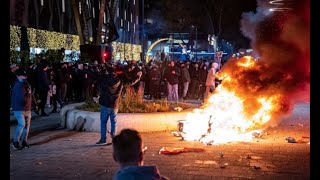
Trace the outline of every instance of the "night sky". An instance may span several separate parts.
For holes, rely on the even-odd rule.
[[[198,1],[192,0],[145,0],[145,4],[151,4],[146,8],[145,13],[146,18],[151,17],[157,20],[153,27],[147,27],[148,36],[153,37],[163,37],[168,33],[172,31],[181,32],[189,32],[191,24],[197,24],[198,28],[198,33],[207,36],[207,34],[214,32],[215,35],[219,35],[220,39],[224,39],[234,45],[236,50],[240,48],[250,48],[250,41],[242,35],[240,28],[240,23],[242,12],[255,12],[257,5],[256,0],[196,0]],[[210,22],[209,13],[212,17]],[[220,23],[220,13],[221,15],[221,26]],[[182,18],[186,21],[181,22]],[[157,11],[162,13],[156,14]],[[178,27],[174,26],[178,24]]]

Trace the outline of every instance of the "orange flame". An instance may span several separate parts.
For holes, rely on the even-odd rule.
[[[245,89],[249,92],[243,93],[243,86],[237,77],[237,73],[234,69],[245,68],[248,72],[251,69],[259,69],[258,62],[251,57],[247,56],[233,61],[232,66],[227,67],[227,69],[221,72],[218,77],[222,79],[222,83],[216,88],[214,93],[207,99],[205,105],[199,109],[195,109],[193,112],[188,114],[183,126],[183,135],[184,140],[194,141],[199,139],[202,143],[209,144],[218,144],[236,141],[250,141],[253,137],[252,133],[261,133],[273,117],[283,108],[281,101],[282,99],[281,95],[274,92],[262,91],[257,92],[257,89]]]

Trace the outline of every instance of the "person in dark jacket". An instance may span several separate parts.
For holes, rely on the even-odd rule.
[[[12,64],[11,66],[10,64],[9,80],[10,84],[10,90],[12,90],[12,88],[15,83],[17,78],[15,73],[18,68],[19,70],[19,68],[16,64]]]
[[[116,136],[112,139],[113,149],[113,156],[114,160],[120,164],[120,168],[112,179],[117,180],[129,180],[127,179],[134,180],[168,180],[167,177],[161,175],[157,167],[155,166],[143,166],[144,154],[146,149],[143,145],[142,139],[138,131],[131,129],[123,129],[120,134]]]
[[[16,149],[20,150],[24,148],[29,148],[30,146],[27,142],[29,131],[31,118],[32,100],[32,89],[29,83],[26,81],[27,77],[27,73],[23,69],[19,69],[16,71],[17,79],[17,80],[14,85],[12,91],[11,100],[11,104],[12,110],[16,119],[17,119],[18,124],[15,131],[14,140],[12,145],[14,149]]]
[[[48,67],[48,65],[45,59],[42,59],[42,60],[39,65],[39,68],[37,74],[37,85],[40,102],[39,105],[40,113],[41,111],[41,116],[48,116],[48,115],[45,111],[45,106],[47,99],[48,92],[50,89],[50,81],[47,73]]]
[[[179,100],[178,93],[178,88],[180,72],[180,68],[176,66],[174,61],[171,61],[165,72],[165,78],[167,81],[168,98],[166,99],[169,101],[177,101]]]
[[[191,80],[190,87],[190,91],[188,91],[189,97],[193,99],[198,99],[199,90],[200,82],[200,77],[199,79],[200,73],[199,65],[200,64],[196,63],[194,65],[190,67],[189,71]]]
[[[154,64],[151,68],[151,71],[149,73],[149,87],[150,99],[159,99],[160,97],[160,86],[161,74],[159,68],[155,65]]]
[[[141,71],[138,71],[136,75],[131,79],[124,78],[120,78],[115,72],[114,68],[111,66],[106,67],[106,74],[102,75],[102,76],[98,81],[98,89],[100,94],[99,101],[100,106],[101,104],[100,114],[100,118],[101,136],[100,140],[95,145],[106,145],[106,132],[107,122],[110,116],[111,126],[110,136],[113,138],[116,132],[116,118],[121,98],[122,91],[125,86],[132,86],[140,80],[142,73]]]
[[[199,90],[198,99],[203,99],[204,97],[204,95],[206,87],[206,81],[208,72],[207,70],[207,66],[203,63],[202,65],[201,63],[199,74]]]

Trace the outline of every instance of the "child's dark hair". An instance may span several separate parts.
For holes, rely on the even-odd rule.
[[[142,139],[138,131],[131,129],[123,129],[120,133],[114,137],[112,141],[113,147],[113,152],[115,157],[117,161],[121,163],[134,162],[139,160],[139,155],[142,151]]]

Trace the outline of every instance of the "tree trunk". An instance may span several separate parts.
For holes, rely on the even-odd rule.
[[[16,25],[15,24],[15,6],[16,0],[10,0],[10,24]]]
[[[30,48],[28,39],[27,28],[25,26],[21,26],[20,30],[21,34],[20,51],[21,64],[24,65],[25,65],[26,62],[29,62],[29,58]]]
[[[29,15],[28,17],[29,13],[29,0],[24,0],[25,9],[23,13],[22,26],[24,26],[28,27],[29,23]]]
[[[104,19],[105,8],[106,0],[101,0],[100,3],[100,7],[99,20],[97,30],[96,40],[96,44],[99,45],[102,43],[101,34],[102,36],[102,27]]]
[[[36,29],[39,29],[39,5],[37,0],[33,0],[33,2],[35,13],[35,19],[36,21],[35,26],[36,24]]]
[[[62,4],[59,2],[61,2],[60,0],[56,0],[57,11],[59,23],[59,30],[60,32],[64,32],[64,13],[62,11]]]
[[[72,5],[71,5],[69,0],[66,0],[65,3],[66,3],[65,8],[66,6],[66,13],[68,21],[67,24],[68,22],[68,31],[66,31],[70,34],[74,34],[75,21],[73,21],[72,16]],[[62,22],[62,26],[64,26],[63,21]],[[63,17],[62,19],[64,19]]]
[[[78,6],[75,0],[71,0],[72,4],[72,8],[74,13],[75,20],[78,34],[80,39],[80,44],[83,45],[84,43],[84,39],[82,31],[82,29],[80,21],[80,15],[78,10]]]
[[[33,0],[33,5],[36,16],[36,29],[40,29],[40,25],[39,18],[43,9],[42,5],[40,8],[39,6],[38,1],[39,0]],[[39,11],[39,7],[40,9]]]

